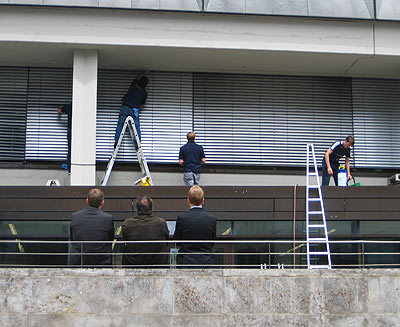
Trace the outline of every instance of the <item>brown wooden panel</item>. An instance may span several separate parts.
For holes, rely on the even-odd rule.
[[[345,206],[345,211],[367,211],[365,212],[371,211],[375,212],[396,211],[400,211],[400,202],[398,198],[380,198],[377,196],[374,198],[366,198],[358,199],[352,198],[346,199]]]
[[[63,214],[65,214],[61,211],[53,212],[55,211],[48,211],[44,212],[40,211],[32,212],[34,211],[27,211],[23,212],[19,211],[10,211],[6,212],[2,211],[4,212],[0,212],[0,220],[12,221],[13,220],[38,220],[36,221],[45,220],[63,220]],[[70,218],[69,216],[68,221]]]
[[[62,211],[62,199],[51,199],[47,198],[43,199],[19,198],[21,199],[9,198],[5,199],[0,197],[0,205],[1,211],[58,211],[56,210]]]
[[[41,187],[33,186],[0,186],[0,198],[62,198],[63,188],[65,187],[58,187],[54,186],[50,187],[45,186]]]
[[[208,198],[205,203],[205,209],[213,211],[273,211],[274,209],[273,199],[256,199],[252,198],[248,199],[212,199]]]
[[[344,203],[342,199],[336,199],[325,199],[324,202],[325,210],[330,211],[344,211]],[[293,199],[285,199],[279,198],[275,200],[275,211],[288,211],[293,212]],[[296,210],[301,211],[306,211],[306,199],[297,199],[296,204]],[[310,202],[310,210],[321,210],[319,202]]]
[[[400,220],[400,212],[392,212],[384,211],[380,212],[362,211],[354,211],[350,212],[345,212],[345,219],[348,220]]]
[[[362,186],[358,187],[350,187],[344,188],[345,192],[344,196],[347,198],[396,198],[400,198],[400,187],[396,186]]]
[[[203,188],[205,193],[205,198],[266,198],[274,198],[274,187],[256,186],[223,186],[225,187],[217,186],[204,186]]]

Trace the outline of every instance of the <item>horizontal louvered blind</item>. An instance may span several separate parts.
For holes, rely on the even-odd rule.
[[[186,133],[192,129],[192,73],[149,72],[149,83],[147,87],[148,96],[146,104],[140,113],[140,119],[142,138],[142,145],[145,157],[150,162],[159,162],[176,163],[178,159],[179,147],[186,142]],[[138,72],[110,70],[99,70],[98,79],[97,136],[97,160],[106,161],[110,158],[113,150],[114,136],[121,104],[121,99],[127,91],[133,79],[137,76]],[[136,156],[132,142],[128,133],[126,133],[117,158],[118,161],[137,161]]]
[[[332,142],[352,133],[352,116],[350,79],[340,78],[251,75],[221,74],[209,74],[199,73],[194,75],[194,127],[198,136],[196,141],[204,146],[208,163],[285,166],[305,166],[306,150],[305,143],[315,143],[319,161],[323,154]]]
[[[0,160],[5,161],[20,161],[24,160],[25,144],[26,116],[27,86],[28,68],[0,67]]]
[[[67,156],[67,115],[57,113],[57,109],[61,104],[71,103],[72,87],[72,69],[42,68],[29,68],[29,78],[27,120],[26,147],[26,159],[31,160],[66,160]]]
[[[397,168],[400,166],[400,80],[366,79],[353,79],[352,83],[355,141],[356,167]]]

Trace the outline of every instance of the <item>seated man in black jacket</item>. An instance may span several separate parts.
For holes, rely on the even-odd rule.
[[[159,218],[152,215],[153,209],[153,202],[151,198],[146,196],[136,198],[136,206],[137,216],[135,217],[127,218],[122,225],[122,233],[124,241],[147,241],[160,240],[162,241],[169,240],[169,231],[166,222],[163,218]],[[164,242],[158,243],[126,243],[125,248],[123,252],[132,254],[124,254],[122,260],[122,265],[139,265],[148,268],[156,267],[156,265],[160,265],[158,268],[168,264],[168,254],[164,254],[168,252],[168,244]],[[152,254],[145,254],[147,253],[154,253]]]
[[[100,211],[104,204],[104,194],[99,188],[90,190],[86,199],[88,207],[72,214],[70,229],[70,237],[71,241],[112,241],[114,237],[114,229],[113,216]],[[112,250],[112,243],[72,243],[71,250],[68,260],[69,265],[89,266],[98,265],[112,265],[112,259],[111,254]],[[86,254],[78,254],[74,255],[74,253],[82,253]],[[86,253],[97,253],[91,255]]]
[[[188,202],[190,209],[187,213],[179,215],[177,221],[174,236],[175,240],[215,240],[216,236],[216,225],[217,217],[209,213],[203,209],[204,199],[204,193],[200,186],[195,185],[191,187],[188,193]],[[214,263],[212,251],[213,243],[193,243],[187,242],[185,243],[181,243],[177,260],[178,264],[182,264],[186,267],[204,268]],[[201,254],[193,254],[195,253],[203,253]]]

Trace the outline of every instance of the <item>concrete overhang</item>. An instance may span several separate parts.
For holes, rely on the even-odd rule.
[[[19,66],[72,67],[73,49],[98,49],[100,68],[131,69],[148,69],[170,71],[223,72],[260,74],[312,75],[365,77],[380,78],[400,78],[400,46],[397,40],[400,30],[400,24],[383,22],[326,20],[301,18],[242,16],[183,13],[124,11],[120,10],[93,9],[14,7],[2,7],[0,15],[0,66]]]

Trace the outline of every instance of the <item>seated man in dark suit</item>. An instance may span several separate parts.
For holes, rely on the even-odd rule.
[[[136,198],[136,206],[137,216],[135,217],[127,218],[122,225],[122,233],[124,241],[153,241],[160,240],[162,241],[169,240],[169,231],[166,222],[163,218],[159,218],[152,215],[153,209],[153,202],[151,198],[146,196]],[[123,252],[133,254],[124,254],[122,260],[122,265],[136,265],[147,266],[146,268],[153,268],[157,265],[161,265],[158,268],[167,266],[161,266],[168,264],[168,244],[160,242],[161,243],[127,243]],[[154,254],[145,254],[147,253],[156,253]]]
[[[86,199],[88,207],[72,214],[70,229],[70,237],[71,241],[112,241],[114,237],[114,229],[113,216],[100,211],[104,204],[104,194],[99,188],[90,190]],[[68,260],[68,265],[81,265],[85,266],[102,265],[112,265],[112,258],[110,254],[112,251],[112,243],[72,243],[71,250]],[[74,255],[74,253],[82,253],[105,253],[103,254],[94,254],[90,255],[86,254],[83,255],[79,254]]]
[[[196,186],[191,187],[188,193],[188,202],[190,209],[187,213],[179,215],[177,219],[174,237],[177,240],[215,240],[216,236],[216,224],[217,218],[203,209],[204,199],[204,193],[200,186],[194,185]],[[180,243],[179,253],[177,259],[178,264],[182,264],[188,267],[202,268],[213,264],[213,256],[212,251],[213,243]],[[202,254],[189,254],[191,253],[204,253]]]

